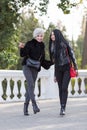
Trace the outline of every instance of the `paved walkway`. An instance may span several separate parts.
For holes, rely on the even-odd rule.
[[[69,98],[68,101],[67,106],[66,115],[62,117],[59,114],[59,110],[60,110],[59,106],[59,102],[56,100],[42,100],[38,101],[38,105],[40,106],[41,112],[37,114],[33,114],[32,107],[30,103],[30,111],[29,109],[30,116],[24,116],[22,111],[23,109],[23,102],[10,103],[6,103],[0,104],[0,130],[87,130],[87,98]]]

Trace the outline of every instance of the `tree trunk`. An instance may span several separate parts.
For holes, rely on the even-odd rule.
[[[85,32],[84,38],[83,49],[82,62],[82,68],[83,68],[87,67],[87,17],[86,19]]]

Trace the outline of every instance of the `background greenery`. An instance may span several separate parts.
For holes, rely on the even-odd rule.
[[[45,29],[45,35],[44,39],[46,52],[46,58],[49,59],[48,47],[49,45],[49,35],[51,30],[55,28],[59,28],[60,29],[61,27],[56,26],[58,25],[53,25],[51,22],[46,30],[44,27],[43,22],[40,23],[38,19],[35,18],[35,13],[39,12],[39,15],[43,15],[47,13],[47,9],[49,2],[49,0],[39,0],[41,1],[35,0],[13,0],[3,0],[1,1],[0,2],[0,69],[21,69],[21,60],[22,60],[19,55],[19,47],[18,49],[19,42],[24,42],[24,43],[28,40],[32,39],[32,34],[33,30],[37,27],[41,27]],[[77,41],[69,41],[71,45],[72,45],[75,52],[76,57],[79,68],[79,69],[83,68],[87,68],[87,46],[86,42],[87,37],[86,33],[87,29],[87,27],[86,25],[83,31],[82,29],[82,34],[79,36]],[[74,2],[72,3],[71,4],[69,0],[60,0],[60,3],[57,3],[58,8],[61,8],[65,15],[66,13],[66,15],[71,12],[70,11],[71,8],[78,6],[81,4],[82,4],[83,0],[79,0],[78,4]],[[29,10],[27,16],[26,14],[22,12],[22,13],[19,12],[20,8],[24,7],[25,6],[26,8],[26,5],[30,7],[31,8],[32,6],[32,10]],[[67,38],[67,36],[65,34],[66,30],[63,24],[62,23],[62,28],[61,30],[64,34],[65,37]],[[83,24],[87,25],[87,21],[83,20],[85,19],[83,18],[82,26],[83,28]],[[83,36],[83,32],[85,32],[84,34]],[[38,5],[37,3],[38,1]]]

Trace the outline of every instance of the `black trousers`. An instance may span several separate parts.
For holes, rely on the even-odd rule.
[[[57,67],[55,70],[56,74],[55,72],[56,76],[56,78],[58,83],[59,91],[60,105],[62,105],[66,106],[68,94],[68,87],[70,80],[70,70],[69,72],[70,68],[69,65],[63,65],[65,66]]]

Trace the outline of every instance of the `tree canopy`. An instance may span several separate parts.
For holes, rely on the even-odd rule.
[[[73,1],[73,2],[69,0],[60,0],[60,3],[57,4],[58,8],[61,8],[64,13],[65,14],[69,14],[71,9],[71,8],[75,7],[83,2],[83,0],[79,0],[79,2]]]
[[[19,9],[27,5],[30,7],[33,7],[34,11],[36,11],[36,13],[39,9],[42,15],[45,14],[46,14],[48,5],[49,4],[49,0],[3,0],[1,1],[0,2],[0,45],[3,44],[5,48],[5,44],[9,42],[12,39],[10,39],[11,37],[14,33],[16,29],[16,25],[19,21],[19,15],[20,17]],[[70,3],[70,0],[60,0],[60,3],[57,4],[58,8],[61,8],[62,9],[64,13],[70,13],[70,8],[71,8],[82,2],[82,0],[79,1],[79,3]],[[0,49],[4,49],[2,48],[0,48]]]
[[[20,8],[28,6],[29,7],[33,9],[35,13],[40,12],[40,15],[43,15],[47,13],[47,11],[48,5],[50,0],[1,0],[0,3],[0,64],[1,64],[0,68],[12,68],[12,69],[14,68],[13,65],[15,65],[17,62],[17,56],[18,52],[17,48],[18,46],[17,44],[20,38],[21,37],[18,37],[20,29],[18,27],[18,23],[20,23],[21,15],[20,11],[19,13]],[[79,0],[79,2],[78,3],[74,2],[72,4],[70,0],[60,0],[59,4],[58,2],[57,4],[58,8],[62,9],[62,11],[66,14],[70,13],[70,9],[73,7],[77,6],[78,4],[82,3],[83,0]],[[38,20],[33,17],[33,21],[31,18],[32,24],[36,23],[38,27]],[[28,24],[27,21],[25,21],[25,24]],[[32,26],[30,27],[34,27],[36,26]],[[10,64],[10,67],[9,66],[8,64]],[[23,35],[22,38],[24,38]],[[25,34],[26,36],[26,33]]]

